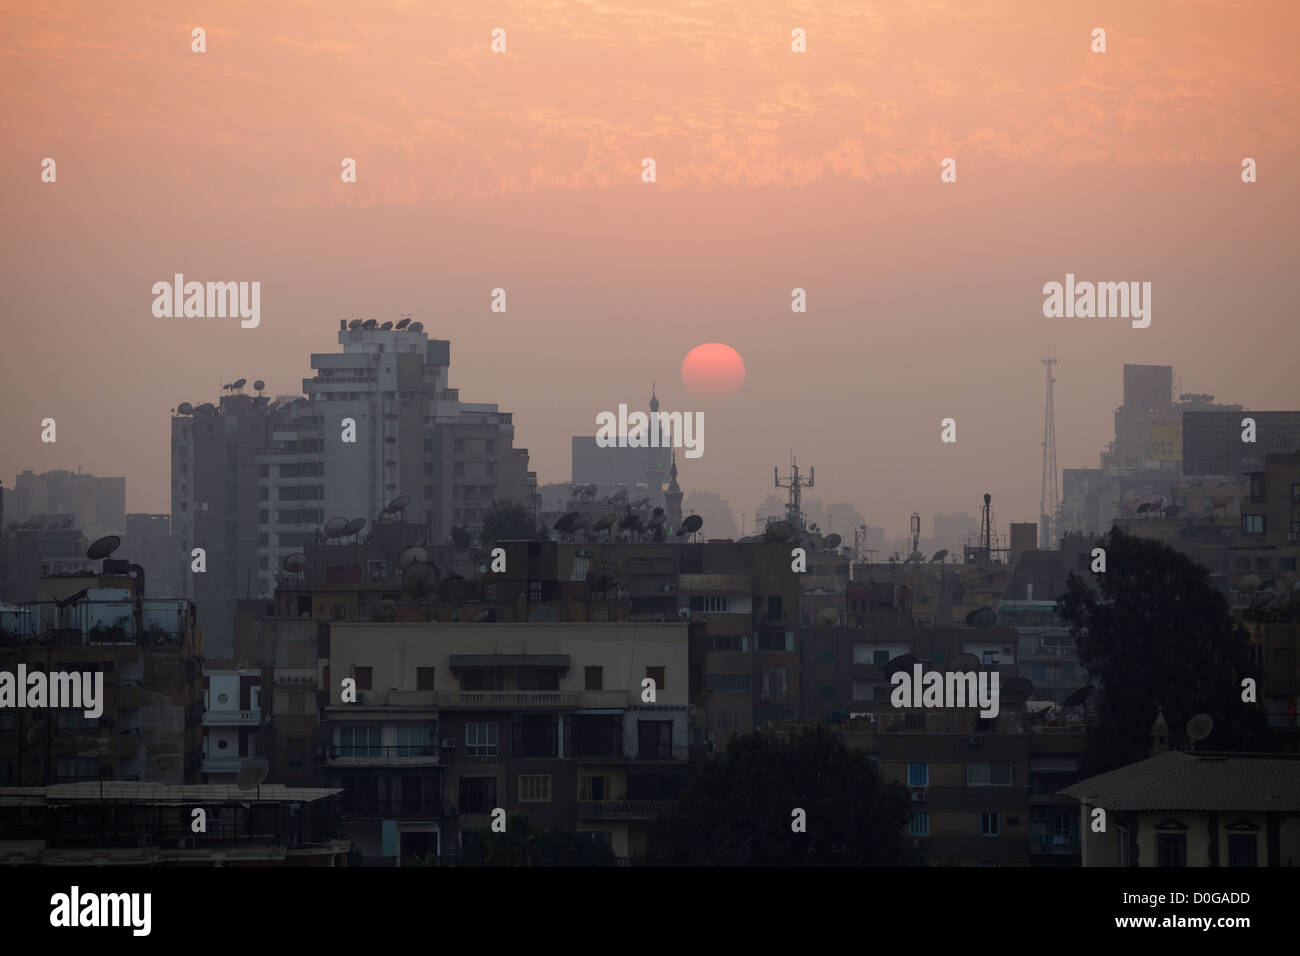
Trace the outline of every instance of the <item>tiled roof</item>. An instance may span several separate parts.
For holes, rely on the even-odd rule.
[[[1168,752],[1082,781],[1058,792],[1084,803],[1112,810],[1172,810],[1258,812],[1267,811],[1300,812],[1300,755],[1280,754],[1243,754]]]

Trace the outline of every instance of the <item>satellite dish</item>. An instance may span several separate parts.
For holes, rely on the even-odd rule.
[[[661,513],[655,513],[647,524],[647,529],[656,529],[666,524],[667,518],[665,514]]]
[[[87,558],[91,560],[107,559],[121,545],[121,538],[116,535],[110,535],[97,539],[87,551]]]
[[[387,514],[393,514],[403,511],[409,504],[411,500],[410,495],[401,495],[392,501],[384,508],[382,513]]]
[[[254,389],[260,393],[261,391],[265,389],[265,382],[262,380],[256,380],[253,384]]]
[[[1242,576],[1238,581],[1237,590],[1247,592],[1252,592],[1260,587],[1261,579],[1258,574],[1251,573]]]
[[[1079,688],[1067,696],[1062,705],[1064,707],[1070,707],[1081,706],[1092,694],[1095,688],[1091,685],[1086,685]]]
[[[394,323],[391,321],[386,321],[379,326],[381,331],[387,331],[392,330]]]
[[[494,622],[497,620],[496,610],[493,608],[488,608],[481,611],[473,617],[472,621],[477,623]]]
[[[582,486],[582,493],[588,497],[594,497],[598,490],[598,485],[595,483],[589,483]]]
[[[377,328],[378,322],[372,318],[363,322],[362,327],[363,330],[373,330]]]
[[[558,621],[558,617],[553,607],[543,605],[534,607],[529,614],[528,623],[550,623]]]
[[[837,533],[830,533],[824,540],[824,547],[830,550],[835,550],[839,548],[842,543],[842,536]]]
[[[579,513],[577,517],[572,520],[569,527],[570,532],[575,532],[584,529],[591,523],[591,519],[589,515]]]
[[[216,407],[211,403],[203,403],[195,408],[195,413],[207,416],[214,415],[216,412]]]
[[[621,580],[621,569],[616,563],[608,562],[600,562],[590,569],[586,577],[586,583],[589,589],[594,592],[607,592],[614,589]]]
[[[340,536],[352,536],[358,534],[365,526],[368,521],[364,518],[356,518],[347,522],[341,531]]]
[[[964,653],[955,656],[948,664],[947,670],[951,672],[956,672],[977,671],[981,669],[981,662],[974,654]]]
[[[354,319],[349,322],[348,327],[351,330],[355,330],[360,329],[363,323],[361,319]]]
[[[231,388],[232,390],[236,390],[241,389],[245,386],[247,382],[247,378],[241,378],[232,383]]]
[[[910,672],[915,664],[919,663],[919,659],[913,655],[909,654],[902,654],[892,659],[882,668],[887,678],[900,670]]]
[[[331,606],[330,614],[331,620],[340,621],[346,620],[347,616],[347,608],[342,604],[337,603]]]
[[[417,546],[409,548],[402,552],[398,559],[398,569],[404,571],[409,567],[417,562],[424,563],[428,563],[428,554],[426,549]]]
[[[194,411],[194,408],[190,402],[183,402],[178,406],[177,410],[180,415],[192,415]]]
[[[994,609],[987,607],[982,607],[973,610],[966,615],[965,620],[966,625],[973,627],[984,628],[990,628],[996,625],[997,621],[997,615]]]
[[[694,514],[686,517],[683,521],[681,526],[681,530],[688,534],[697,532],[702,528],[703,520],[701,516]]]
[[[767,527],[763,535],[765,542],[775,543],[786,542],[794,535],[794,527],[788,520],[778,520]]]
[[[1136,508],[1136,513],[1140,514],[1144,514],[1148,512],[1151,507],[1150,503],[1143,503]]]
[[[269,761],[263,756],[253,756],[238,771],[236,779],[236,786],[242,791],[256,790],[269,774],[270,766]]]
[[[408,327],[408,331],[415,332],[419,332],[423,331],[423,327],[422,323],[418,322],[412,322]]]
[[[930,560],[931,563],[940,563],[945,560],[949,553],[949,549],[941,549],[932,556]]]
[[[1022,702],[1027,700],[1032,696],[1034,688],[1030,680],[1020,677],[1015,677],[1001,685],[999,695],[1000,700],[1011,702]]]
[[[616,513],[609,513],[599,519],[592,529],[597,532],[607,530],[613,527],[618,521],[618,517]]]
[[[335,538],[339,537],[343,534],[343,530],[349,523],[348,519],[341,517],[333,517],[327,521],[324,527],[324,534],[326,538]]]
[[[819,611],[816,616],[816,622],[818,626],[825,627],[832,627],[838,625],[840,617],[839,613],[834,607],[826,607]]]
[[[395,327],[396,330],[403,330],[409,325],[411,321],[409,316],[398,321]]]
[[[627,488],[623,487],[619,487],[613,494],[609,496],[611,501],[617,501],[626,500],[628,496]]]
[[[560,531],[562,533],[569,533],[572,529],[572,524],[583,515],[579,512],[570,512],[557,519],[553,526],[554,530]]]
[[[305,555],[301,553],[293,553],[285,557],[283,562],[283,566],[286,571],[293,573],[298,573],[306,569],[307,565],[307,560]]]
[[[1214,726],[1213,718],[1208,713],[1197,713],[1189,719],[1186,726],[1187,736],[1194,742],[1201,741],[1210,735]]]
[[[411,564],[402,572],[402,587],[405,592],[416,597],[424,597],[433,591],[437,582],[437,569],[432,565],[425,562],[416,562]]]

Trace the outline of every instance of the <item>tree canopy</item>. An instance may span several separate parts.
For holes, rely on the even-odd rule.
[[[839,734],[823,726],[788,735],[756,734],[732,737],[725,754],[704,765],[672,811],[657,820],[650,831],[648,862],[655,865],[732,866],[889,866],[916,863],[916,857],[904,831],[910,816],[910,800],[904,787],[883,779],[868,755],[848,748]],[[794,809],[805,811],[806,832],[793,832]]]
[[[1186,745],[1186,721],[1196,713],[1207,713],[1214,719],[1214,732],[1196,747],[1207,750],[1253,750],[1266,746],[1266,722],[1259,704],[1242,702],[1242,678],[1258,676],[1251,666],[1247,634],[1233,619],[1226,598],[1211,584],[1208,571],[1162,542],[1130,535],[1115,527],[1099,544],[1106,552],[1106,571],[1096,575],[1098,591],[1072,572],[1065,593],[1058,601],[1058,614],[1070,624],[1082,662],[1098,685],[1097,715],[1081,771],[1090,776],[1145,758],[1158,709],[1162,709],[1170,732],[1170,749]]]
[[[535,830],[526,814],[514,812],[508,814],[505,833],[493,833],[490,828],[465,832],[462,836],[461,866],[552,866],[591,867],[614,866],[615,859],[611,849],[586,834],[564,830]]]
[[[483,547],[490,547],[500,540],[540,540],[546,537],[545,532],[538,528],[532,512],[525,504],[509,499],[492,503],[493,507],[484,517],[480,540]]]

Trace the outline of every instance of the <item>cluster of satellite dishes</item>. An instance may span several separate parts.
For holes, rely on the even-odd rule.
[[[412,322],[409,317],[404,317],[399,322],[386,321],[381,324],[375,319],[364,320],[360,319],[354,319],[347,323],[347,328],[354,331],[358,330],[403,331],[419,332],[423,330],[423,325],[419,322]]]
[[[16,531],[22,529],[43,529],[50,530],[69,529],[75,526],[76,515],[36,515],[21,522],[15,521],[10,522],[8,526],[9,530]]]
[[[176,413],[181,416],[190,416],[203,417],[216,415],[218,410],[214,403],[203,403],[196,405],[189,402],[180,402],[176,408]],[[232,382],[221,386],[222,390],[228,392],[241,392],[247,383],[247,379],[240,378]],[[265,403],[266,399],[262,398],[261,394],[265,387],[265,381],[257,380],[252,384],[259,396],[258,401]]]
[[[643,522],[641,515],[629,507],[627,514],[621,518],[617,512],[609,512],[594,521],[590,514],[578,511],[568,512],[554,522],[553,529],[563,537],[567,536],[570,540],[581,531],[588,542],[593,535],[626,540],[652,534],[656,540],[662,540],[666,533],[667,516],[663,508],[656,507],[649,519]],[[683,538],[700,531],[704,522],[699,515],[688,515],[673,532],[675,537]]]

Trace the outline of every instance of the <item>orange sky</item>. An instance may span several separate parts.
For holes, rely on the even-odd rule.
[[[3,214],[0,476],[9,487],[17,470],[69,467],[128,478],[129,510],[169,511],[168,411],[181,401],[210,401],[235,377],[265,378],[270,393],[298,392],[312,351],[334,351],[339,317],[412,315],[452,344],[452,382],[466,400],[502,403],[543,482],[569,479],[569,435],[594,432],[597,412],[646,400],[652,378],[666,407],[706,412],[706,455],[682,465],[682,486],[715,490],[750,513],[792,451],[817,469],[820,498],[853,502],[871,522],[901,533],[909,512],[976,511],[987,489],[1001,524],[1038,516],[1044,351],[1056,349],[1058,458],[1062,467],[1093,465],[1111,433],[1123,362],[1173,364],[1184,388],[1261,409],[1300,406],[1296,294],[1299,5],[1279,2],[901,2],[625,4],[613,1],[460,4],[371,0],[366,3],[0,3],[0,210]],[[194,279],[262,282],[262,325],[153,318],[151,285],[179,271]],[[1084,279],[1153,283],[1153,324],[1043,318],[1041,286],[1070,272]],[[736,347],[749,374],[739,395],[723,402],[693,402],[679,382],[682,356],[710,340]],[[958,444],[939,444],[939,420],[958,418]],[[40,444],[40,419],[57,418],[58,443]],[[340,183],[341,158],[357,158],[358,182]],[[793,287],[807,289],[808,314],[789,312]],[[939,162],[957,159],[958,183],[940,183]],[[507,53],[489,52],[491,28],[507,30]],[[1240,161],[1257,159],[1259,182],[1241,183]],[[207,53],[190,52],[192,27],[207,29]],[[507,289],[508,313],[489,311],[494,287]],[[1107,29],[1107,53],[1090,52],[1092,28]],[[807,53],[790,52],[792,28],[807,30]],[[58,182],[41,183],[41,159],[56,159]],[[656,158],[657,183],[639,181],[645,156]]]

